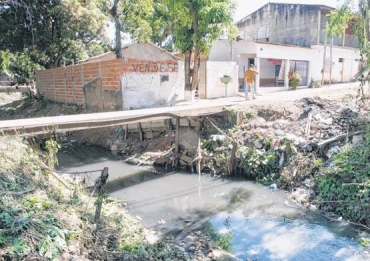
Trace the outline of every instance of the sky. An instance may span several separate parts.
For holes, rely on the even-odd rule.
[[[290,3],[311,4],[320,4],[329,6],[333,7],[337,7],[341,5],[344,1],[342,0],[292,0],[237,0],[238,7],[234,15],[234,20],[235,22],[240,20],[251,13],[257,10],[269,2],[284,3]]]

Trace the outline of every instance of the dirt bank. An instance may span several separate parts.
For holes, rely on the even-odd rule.
[[[356,99],[357,89],[356,85],[339,85],[335,86],[291,91],[270,92],[266,91],[255,100],[246,101],[241,97],[232,97],[236,104],[220,115],[206,116],[193,119],[200,123],[198,128],[182,128],[180,136],[180,153],[174,151],[174,132],[170,130],[164,133],[159,138],[140,141],[134,134],[125,139],[118,128],[105,128],[93,130],[63,133],[58,137],[58,142],[71,146],[75,143],[96,144],[109,148],[122,157],[134,164],[156,164],[168,169],[181,168],[195,172],[199,171],[225,175],[236,174],[255,179],[264,184],[290,191],[299,206],[310,208],[320,208],[324,213],[335,212],[339,214],[328,217],[336,220],[347,214],[358,224],[367,229],[369,225],[369,214],[362,215],[355,219],[353,212],[341,212],[336,205],[319,204],[313,200],[324,200],[324,196],[317,198],[320,191],[325,191],[325,186],[332,188],[331,180],[317,180],[324,173],[322,169],[335,162],[335,155],[340,155],[342,148],[348,145],[365,144],[364,134],[368,124],[369,102]],[[84,109],[79,107],[20,99],[19,94],[2,93],[0,100],[0,119],[9,119],[59,115],[64,114],[85,113]],[[179,261],[183,257],[192,254],[187,251],[194,242],[190,242],[184,247],[175,243],[169,238],[161,242],[170,247],[162,251],[177,250]],[[206,239],[201,239],[200,252],[203,256],[200,260],[209,260],[215,257],[214,247],[208,247]],[[357,191],[358,201],[364,203],[365,209],[361,208],[361,212],[370,213],[365,204],[369,204],[365,188]],[[114,236],[124,236],[112,234],[112,238],[100,237],[103,243],[99,245],[106,251],[112,251],[108,242],[116,242]],[[80,251],[70,251],[69,256],[89,256]],[[97,247],[97,241],[92,240],[86,247]],[[368,181],[355,181],[361,188]],[[339,196],[328,193],[328,197],[333,198]],[[206,102],[215,103],[217,99]],[[98,255],[94,252],[88,255]]]

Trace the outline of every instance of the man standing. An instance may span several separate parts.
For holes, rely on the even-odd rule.
[[[246,84],[245,87],[245,97],[247,101],[248,99],[248,89],[251,89],[252,99],[255,99],[255,94],[254,81],[255,77],[258,73],[258,72],[253,64],[251,64],[246,72],[245,71],[244,78]]]

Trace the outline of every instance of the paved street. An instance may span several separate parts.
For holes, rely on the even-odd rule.
[[[37,118],[20,119],[4,121],[0,121],[0,133],[7,134],[12,134],[43,133],[53,131],[65,131],[114,126],[132,123],[149,121],[172,118],[196,116],[221,112],[226,107],[234,105],[239,105],[246,106],[254,104],[268,104],[273,103],[275,104],[282,103],[282,107],[288,101],[296,100],[305,97],[312,97],[319,96],[324,99],[340,99],[349,94],[355,97],[358,87],[358,83],[348,83],[346,84],[339,84],[317,88],[302,88],[292,91],[288,91],[283,87],[266,87],[259,90],[261,96],[257,96],[255,100],[250,100],[246,101],[242,92],[236,97],[232,97],[204,100],[198,99],[192,103],[188,102],[180,101],[173,107],[152,108],[137,110],[97,113]]]

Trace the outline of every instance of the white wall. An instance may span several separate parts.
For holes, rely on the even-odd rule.
[[[343,82],[348,82],[352,80],[354,75],[358,72],[360,55],[359,50],[351,48],[337,48],[333,47],[333,59],[332,78],[332,82],[341,82],[343,77]],[[315,53],[317,58],[313,61],[312,76],[315,80],[321,80],[322,77],[321,70],[323,66],[324,50],[324,46],[313,46],[312,49]],[[330,47],[327,47],[326,54],[326,58],[330,60]],[[329,72],[325,72],[325,81],[329,80]],[[339,62],[339,58],[343,58],[345,62],[341,63]]]
[[[122,75],[121,79],[123,102],[123,110],[145,108],[155,106],[164,105],[172,98],[174,94],[178,95],[177,101],[183,99],[184,95],[184,75],[183,64],[179,63],[179,72],[147,73],[126,73]]]
[[[231,82],[227,86],[227,96],[230,97],[237,96],[238,92],[238,65],[234,62],[216,62],[208,61],[206,65],[207,70],[206,71],[206,94],[208,99],[226,97],[226,89],[225,84],[222,83],[220,79],[223,75],[230,75],[232,78]]]
[[[267,61],[267,59],[260,59],[260,72],[261,78],[267,78],[271,79],[275,78],[275,65]]]
[[[270,58],[286,60],[284,59],[294,60],[309,61],[309,69],[310,67],[309,77],[312,77],[316,81],[321,81],[322,77],[321,71],[323,67],[323,61],[324,47],[320,45],[312,46],[311,48],[285,45],[266,43],[262,43],[248,42],[243,40],[237,41],[218,40],[213,44],[209,57],[209,61],[230,61],[231,57],[239,66],[239,78],[243,78],[243,67],[247,64],[248,58],[260,58],[261,64],[261,78],[270,78],[270,75],[274,75],[274,66],[263,68],[263,60]],[[349,82],[358,71],[360,55],[358,49],[338,47],[333,47],[333,61],[332,82],[341,82],[343,77],[343,82]],[[329,60],[330,54],[330,49],[328,46],[326,56]],[[329,80],[329,73],[325,73],[325,79]],[[344,58],[344,63],[339,63],[339,58]],[[311,82],[309,78],[307,82]]]

